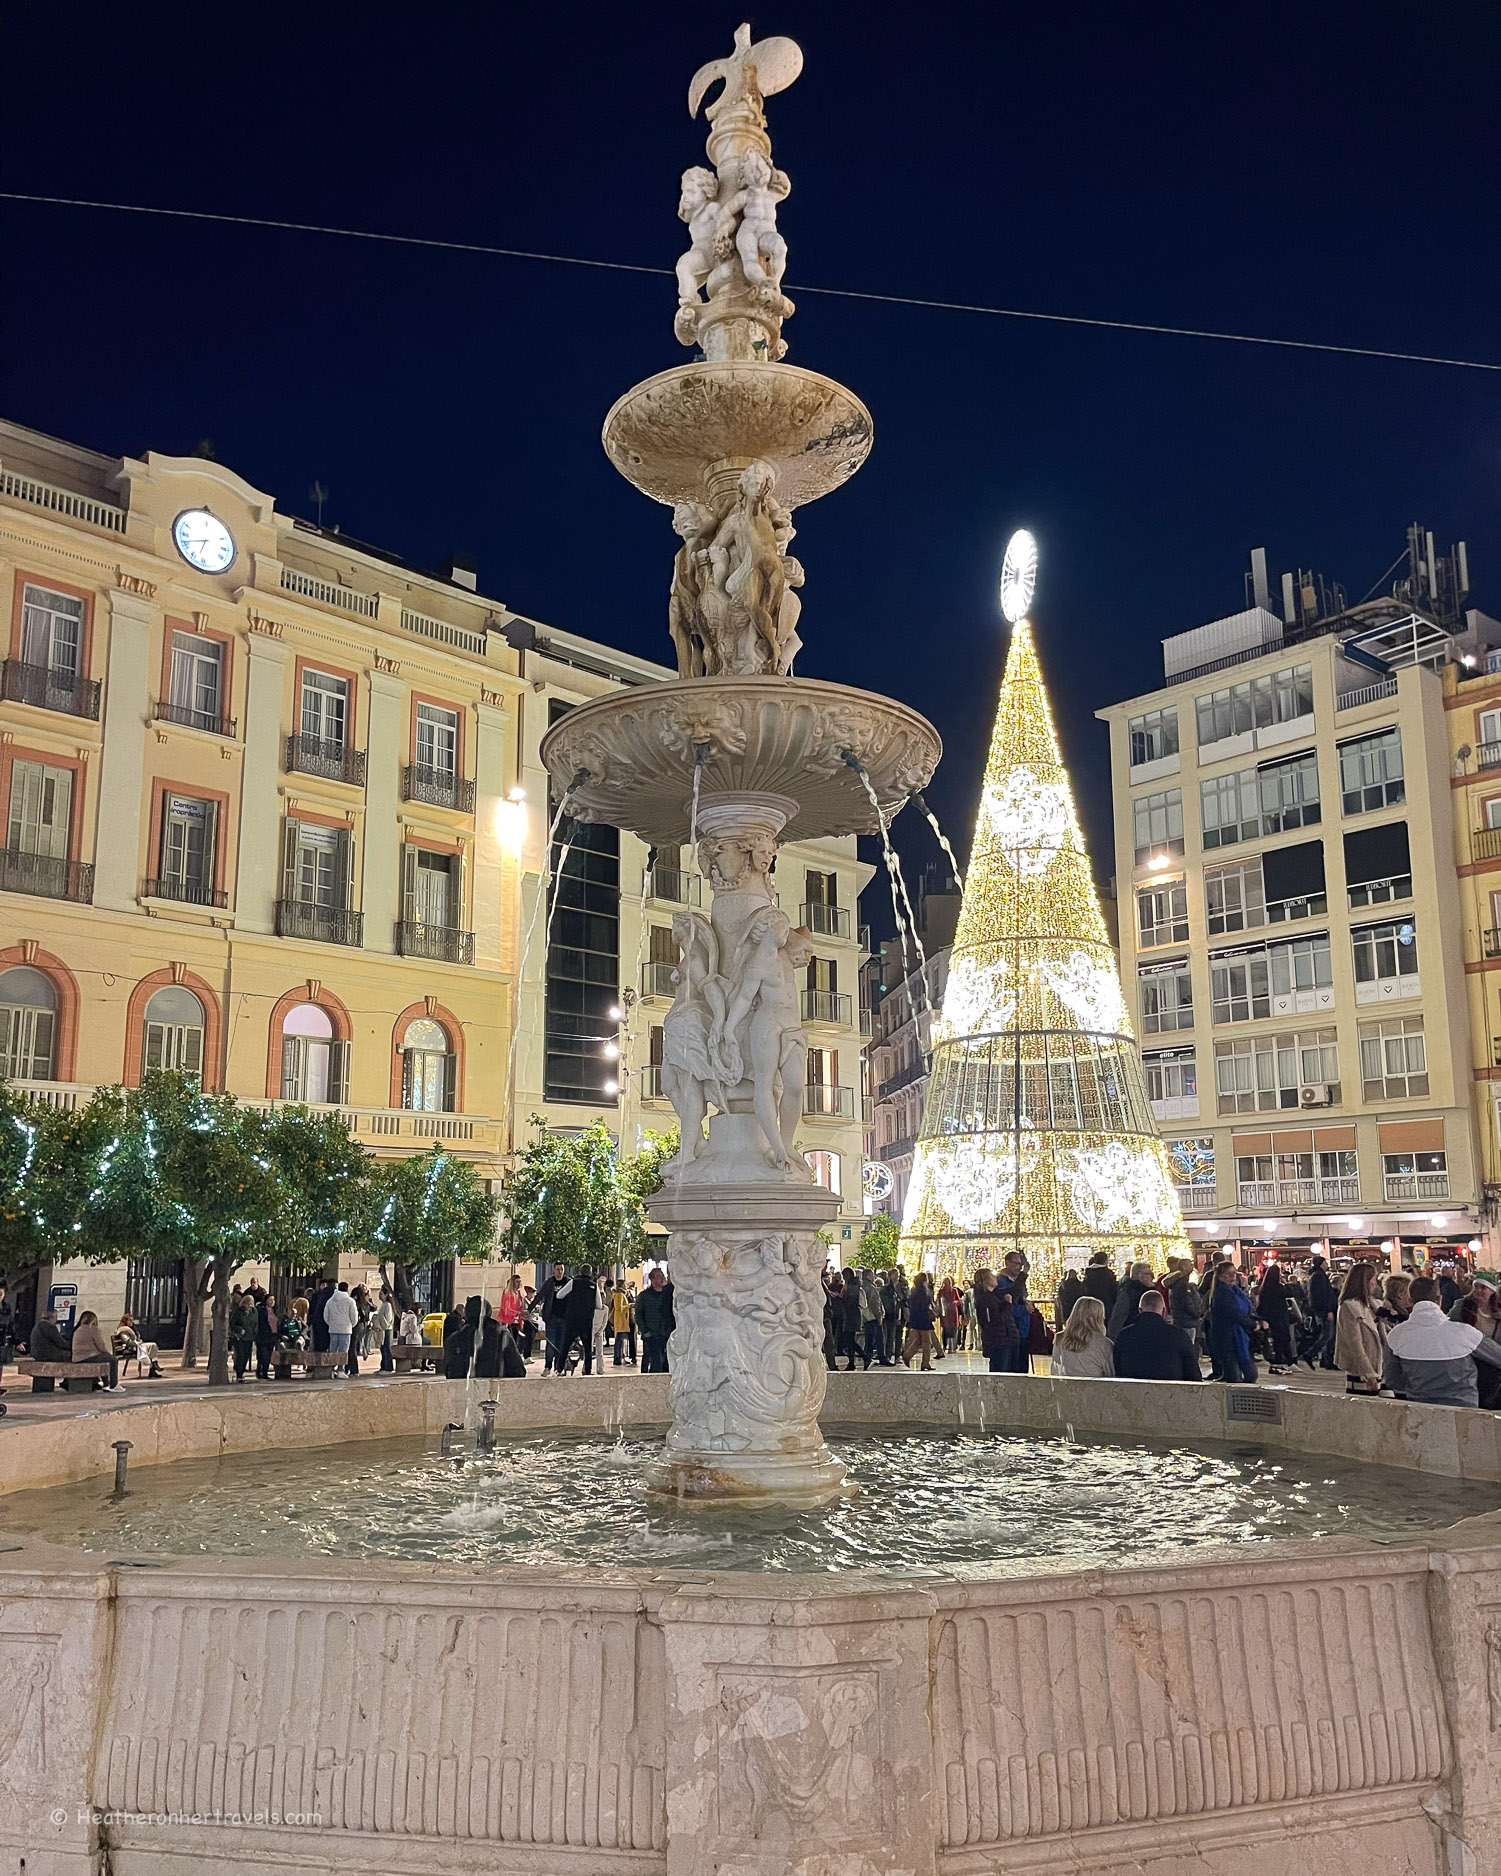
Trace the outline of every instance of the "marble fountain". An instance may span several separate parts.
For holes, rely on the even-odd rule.
[[[697,848],[713,908],[679,916],[680,966],[663,1073],[687,1143],[653,1208],[670,1232],[678,1318],[670,1375],[496,1387],[497,1454],[438,1458],[439,1432],[474,1408],[464,1383],[420,1378],[126,1401],[0,1429],[0,1876],[306,1876],[345,1868],[379,1876],[986,1876],[1025,1871],[1124,1876],[1491,1876],[1501,1860],[1501,1417],[1276,1389],[1167,1386],[950,1372],[825,1376],[819,1350],[821,1228],[836,1212],[792,1144],[806,1049],[793,977],[808,942],[777,907],[772,879],[780,839],[878,830],[935,767],[937,735],[900,702],[794,676],[803,571],[789,551],[795,507],[839,488],[870,450],[871,418],[851,392],[783,359],[785,253],[763,104],[800,74],[798,47],[739,30],[733,51],[694,76],[689,111],[707,102],[710,166],[684,175],[677,336],[697,357],[630,390],[605,419],[604,446],[627,479],[672,510],[679,538],[668,610],[679,679],[577,708],[551,730],[544,756],[569,813]],[[542,1433],[604,1508],[578,1542],[512,1548],[484,1490],[525,1502]],[[1012,1514],[989,1554],[904,1484],[922,1440],[959,1516],[988,1494]],[[1205,1544],[1128,1527],[1153,1476],[1164,1494],[1239,1493],[1204,1510]],[[451,1508],[405,1533],[390,1493],[421,1473]],[[117,1438],[131,1440],[131,1498],[106,1497]],[[908,1527],[882,1542],[883,1501]],[[1078,1474],[1095,1481],[1092,1501],[1065,1498]],[[617,1455],[630,1489],[604,1489]],[[748,1541],[775,1526],[790,1547]],[[1050,1543],[1066,1509],[1076,1535]]]

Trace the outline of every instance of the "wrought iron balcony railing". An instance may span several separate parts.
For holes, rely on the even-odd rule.
[[[471,966],[474,959],[474,933],[412,921],[402,921],[396,927],[397,950],[402,955]]]
[[[236,720],[215,711],[206,711],[191,705],[160,699],[154,708],[157,719],[232,739],[237,729]]]
[[[402,768],[402,798],[465,813],[473,813],[475,806],[475,783],[445,769],[415,764]]]
[[[228,908],[228,894],[226,890],[215,888],[210,882],[189,878],[163,878],[148,878],[143,884],[142,896],[218,909]]]
[[[81,903],[91,903],[94,869],[91,864],[22,851],[14,848],[0,849],[0,890]]]
[[[98,720],[101,689],[99,681],[86,679],[47,666],[6,659],[0,669],[0,696],[6,700],[91,720]]]
[[[287,738],[286,767],[289,772],[304,773],[362,788],[366,784],[367,752],[353,749],[343,742],[322,739],[305,733],[294,733]]]
[[[281,899],[276,902],[276,929],[279,936],[357,947],[362,946],[363,914],[358,911],[324,906],[298,900]]]

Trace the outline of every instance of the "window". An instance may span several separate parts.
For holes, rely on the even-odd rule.
[[[1214,1024],[1238,1022],[1268,1016],[1271,1012],[1267,953],[1264,946],[1210,954],[1211,998],[1211,1019]]]
[[[155,881],[147,881],[146,895],[206,906],[222,902],[222,895],[216,894],[214,882],[217,804],[202,798],[166,793],[162,800],[158,875]]]
[[[405,849],[405,916],[408,921],[442,929],[455,929],[461,924],[461,904],[459,890],[459,857],[455,855],[434,852],[408,845]]]
[[[1449,1192],[1446,1152],[1383,1153],[1383,1169],[1386,1200],[1448,1198]]]
[[[1186,1101],[1193,1103],[1192,1112],[1197,1113],[1196,1053],[1190,1049],[1143,1053],[1142,1060],[1149,1099],[1158,1118],[1182,1118],[1187,1111],[1181,1104]],[[1173,1104],[1171,1113],[1159,1113],[1157,1109],[1165,1104]]]
[[[1430,1091],[1422,1018],[1416,1015],[1363,1023],[1358,1026],[1363,1098],[1369,1100],[1427,1097]]]
[[[1371,827],[1358,828],[1344,834],[1344,858],[1349,907],[1355,908],[1408,898],[1413,893],[1408,828],[1405,820]]]
[[[1181,879],[1137,891],[1137,903],[1140,947],[1145,948],[1166,944],[1182,944],[1188,941],[1189,934],[1186,883]]]
[[[327,1012],[315,1004],[303,1003],[291,1010],[283,1021],[281,1099],[306,1104],[338,1103],[347,1099],[349,1043],[334,1039],[333,1023]]]
[[[1128,720],[1129,758],[1132,767],[1160,760],[1179,753],[1178,713],[1175,707],[1154,711]]]
[[[1139,974],[1143,1033],[1159,1033],[1192,1028],[1194,1020],[1190,966],[1185,958],[1167,964],[1145,968]]]
[[[57,1019],[57,994],[50,980],[41,972],[23,965],[0,972],[0,1080],[52,1080]]]
[[[146,1006],[144,1028],[143,1069],[148,1070],[166,1070],[180,1072],[201,1080],[204,1069],[205,1017],[203,1007],[196,995],[182,986],[173,985],[157,990]]]
[[[1478,766],[1483,769],[1496,766],[1501,760],[1501,710],[1480,711],[1478,720],[1479,736],[1479,745],[1475,752]]]
[[[1406,799],[1400,729],[1393,726],[1382,731],[1338,745],[1343,813],[1352,815],[1402,803]]]
[[[1236,1168],[1241,1200],[1246,1203],[1279,1201],[1288,1203],[1357,1202],[1359,1194],[1357,1153],[1352,1149],[1325,1149],[1236,1156]]]
[[[1261,861],[1254,860],[1236,865],[1206,870],[1204,875],[1208,931],[1211,936],[1259,927],[1266,923]]]
[[[1332,955],[1328,933],[1321,933],[1275,943],[1268,947],[1274,1015],[1332,1006]]]
[[[456,1060],[444,1027],[432,1018],[418,1018],[408,1025],[401,1044],[403,1062],[402,1107],[410,1111],[433,1112],[453,1111],[455,1098]]]
[[[1289,922],[1327,913],[1323,842],[1316,840],[1270,850],[1261,857],[1268,923]]]
[[[1200,781],[1202,845],[1210,849],[1257,837],[1260,831],[1259,795],[1255,770],[1247,770]]]
[[[351,829],[312,824],[289,818],[286,822],[282,894],[277,913],[279,935],[354,945],[362,943],[362,914],[352,909],[354,894],[354,844]]]
[[[1336,1033],[1332,1028],[1215,1044],[1217,1111],[1223,1115],[1336,1104],[1340,1098]]]
[[[546,1099],[596,1106],[616,1100],[605,1088],[616,1079],[617,1063],[602,1054],[602,1038],[615,1036],[617,1024],[608,1012],[620,1005],[619,913],[620,903],[619,833],[604,824],[574,823],[557,829],[551,856],[555,898],[551,941],[546,960],[544,1095]],[[642,988],[647,995],[672,997],[671,968],[678,956],[669,926],[652,929]],[[550,722],[558,722],[570,706],[556,698],[549,705]],[[556,796],[549,803],[554,815],[559,805]]]
[[[222,664],[224,648],[220,642],[196,634],[173,631],[171,642],[169,703],[172,720],[197,728],[217,732],[224,731]]]
[[[841,1156],[837,1153],[814,1149],[804,1155],[813,1173],[816,1183],[838,1196],[841,1192]]]
[[[458,716],[455,710],[421,702],[417,705],[416,736],[416,763],[419,768],[428,770],[433,778],[445,778],[451,783],[457,773],[458,745]]]
[[[302,677],[300,709],[300,729],[303,737],[334,750],[342,750],[347,743],[349,687],[346,679],[306,668]]]
[[[1137,798],[1132,803],[1136,863],[1140,864],[1151,855],[1164,852],[1180,855],[1184,854],[1183,821],[1180,789],[1172,789]]]
[[[1316,753],[1308,751],[1282,761],[1260,765],[1257,770],[1261,817],[1261,834],[1268,835],[1319,823],[1321,816]]]
[[[22,591],[21,660],[27,666],[46,671],[66,689],[80,676],[84,604],[81,599],[26,582]]]
[[[64,861],[68,858],[73,780],[73,770],[19,758],[12,765],[6,846],[12,851]]]
[[[1414,925],[1409,922],[1390,921],[1351,929],[1357,1001],[1372,1001],[1389,996],[1418,994],[1418,950]]]
[[[1200,746],[1312,714],[1313,708],[1311,664],[1282,670],[1205,694],[1196,699],[1197,734]]]

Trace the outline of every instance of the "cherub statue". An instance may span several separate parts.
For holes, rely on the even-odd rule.
[[[673,974],[677,992],[663,1023],[662,1084],[680,1123],[681,1149],[672,1164],[674,1169],[697,1157],[702,1147],[709,1100],[726,1111],[728,1102],[714,1054],[715,1039],[723,1032],[726,1013],[725,989],[718,975],[719,944],[711,923],[700,911],[684,910],[674,914],[672,929],[680,950],[679,964]]]
[[[779,621],[786,580],[770,503],[776,473],[769,463],[753,461],[741,472],[735,501],[725,513],[708,551],[711,582],[716,590],[716,601],[704,593],[704,615],[719,642],[713,648],[718,665],[709,665],[710,647],[706,644],[706,674],[754,675],[775,670]],[[722,607],[716,602],[720,595],[727,604]]]
[[[713,171],[698,165],[683,172],[678,217],[688,225],[691,246],[676,264],[680,306],[674,326],[678,337],[685,345],[697,342],[697,312],[701,306],[700,291],[714,267],[716,238],[722,222],[718,199],[719,181]]]
[[[756,1115],[767,1142],[769,1162],[780,1169],[808,1169],[793,1143],[801,1111],[808,1045],[800,1018],[795,970],[807,966],[813,955],[811,935],[806,928],[792,929],[785,913],[769,906],[750,921],[742,938],[723,1026],[726,1038],[734,1039],[748,1016],[748,1052]]]
[[[791,191],[787,174],[775,168],[763,151],[753,148],[744,151],[739,160],[739,189],[718,208],[717,243],[722,246],[730,230],[734,228],[734,244],[746,281],[769,298],[780,299],[780,283],[786,267],[787,246],[776,225],[777,203]]]
[[[775,668],[778,675],[790,675],[794,659],[802,645],[797,629],[801,611],[801,600],[797,591],[804,583],[804,570],[799,560],[789,554],[788,549],[796,533],[790,510],[775,501],[768,503],[779,553],[782,557],[785,580],[785,587],[777,624],[777,652]]]
[[[673,506],[673,527],[684,543],[675,556],[669,602],[669,630],[676,651],[680,678],[700,676],[705,672],[702,590],[706,575],[706,548],[717,526],[713,510],[699,502],[685,501]]]

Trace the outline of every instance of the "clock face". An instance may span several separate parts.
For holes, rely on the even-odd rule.
[[[178,550],[187,562],[202,571],[213,573],[222,572],[232,564],[236,551],[234,539],[226,525],[206,509],[190,509],[179,516],[174,524],[173,537]]]
[[[1035,590],[1038,555],[1037,542],[1028,530],[1018,530],[1012,536],[1007,546],[1000,581],[1000,597],[1002,610],[1007,621],[1014,624],[1026,616]]]

